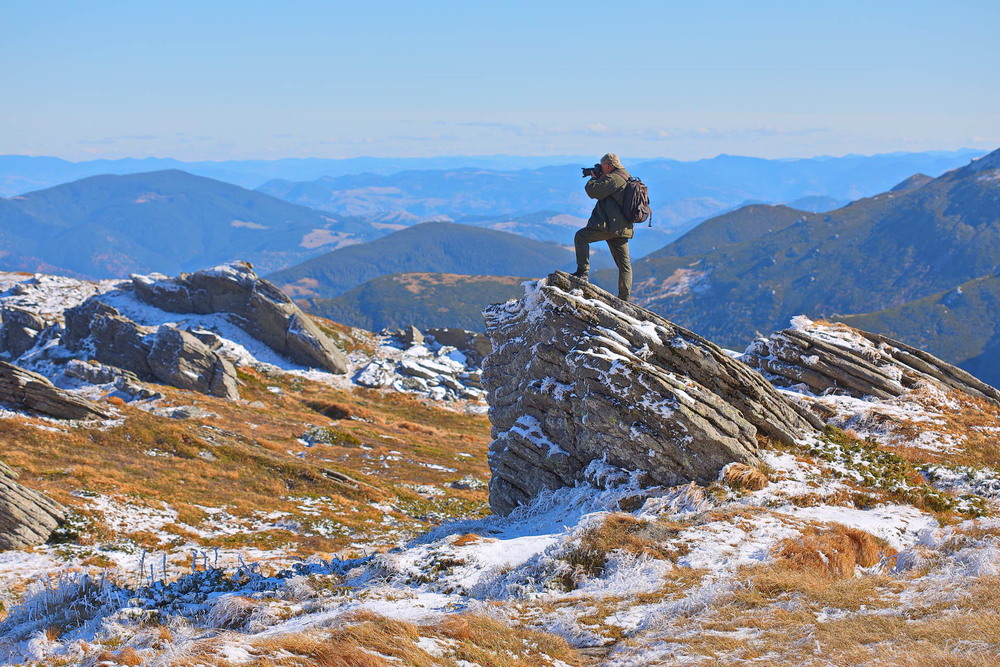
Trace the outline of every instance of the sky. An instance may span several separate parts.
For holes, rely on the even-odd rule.
[[[216,0],[131,1],[0,0],[0,154],[50,155],[72,160],[151,156],[195,160],[438,156],[443,155],[599,155],[610,151],[634,157],[707,158],[723,153],[773,158],[1000,147],[1000,2],[985,0],[783,2],[779,1],[623,2],[472,1],[380,2]]]

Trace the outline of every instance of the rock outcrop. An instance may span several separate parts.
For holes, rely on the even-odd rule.
[[[793,319],[791,328],[779,331],[751,343],[742,358],[746,363],[759,369],[780,386],[804,385],[812,393],[842,393],[857,397],[872,396],[883,399],[899,396],[921,381],[929,381],[1000,405],[1000,391],[959,368],[945,362],[926,352],[879,334],[867,332],[838,323],[814,322],[802,316]]]
[[[763,377],[710,342],[638,306],[619,300],[604,290],[557,271],[546,278],[526,286],[525,298],[488,307],[483,313],[493,350],[484,362],[483,383],[487,390],[492,425],[490,503],[495,513],[506,514],[543,491],[577,483],[592,460],[601,459],[614,466],[643,473],[649,485],[673,485],[693,481],[705,483],[715,479],[723,466],[735,461],[755,463],[758,432],[787,443],[805,436],[821,426],[819,419],[780,395]]]
[[[235,399],[239,397],[235,369],[231,363],[194,334],[165,324],[155,328],[140,326],[123,316],[117,309],[100,301],[100,297],[93,297],[79,306],[65,311],[65,332],[61,343],[73,352],[85,352],[90,359],[134,373],[139,379],[149,380],[224,398]]]
[[[29,349],[34,346],[38,335],[46,326],[44,320],[38,315],[22,309],[8,306],[0,309],[0,355],[5,355],[12,360],[16,359]]]
[[[227,313],[233,323],[295,363],[340,374],[348,370],[347,356],[291,299],[269,282],[258,277],[250,264],[243,262],[234,263],[171,278],[163,276],[132,276],[136,296],[145,302],[167,312],[200,314]]]
[[[0,550],[16,549],[43,544],[65,516],[65,508],[38,492],[23,486],[15,481],[17,474],[0,461]]]
[[[470,364],[479,366],[492,349],[489,338],[481,333],[455,328],[432,328],[425,331],[427,335],[433,337],[436,342],[442,345],[454,347],[466,355]]]
[[[47,378],[9,363],[0,361],[0,403],[4,403],[59,419],[103,419],[111,416],[111,412],[106,408],[68,393],[54,386]]]
[[[444,401],[466,400],[480,402],[485,396],[481,382],[481,370],[473,359],[475,350],[460,350],[429,335],[427,339],[415,326],[395,332],[383,332],[382,340],[385,344],[379,346],[379,355],[356,373],[354,379],[358,385],[374,388],[391,388],[398,391],[423,395],[433,400]],[[469,336],[455,335],[449,338],[454,342],[467,343],[479,334],[458,329],[447,330],[465,333]]]

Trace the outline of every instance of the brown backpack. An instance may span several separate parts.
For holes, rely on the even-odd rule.
[[[627,224],[634,224],[648,220],[651,228],[652,214],[649,202],[648,188],[639,178],[629,177],[623,195],[623,203],[622,208]]]

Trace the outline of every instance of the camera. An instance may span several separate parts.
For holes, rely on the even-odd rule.
[[[599,162],[592,167],[588,167],[582,168],[582,177],[591,177],[598,178],[602,176],[603,172],[602,166]]]

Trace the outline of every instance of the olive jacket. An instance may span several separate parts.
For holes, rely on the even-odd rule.
[[[623,238],[632,238],[634,234],[633,226],[625,221],[623,209],[623,198],[626,184],[631,175],[623,168],[618,168],[603,177],[589,180],[584,189],[590,198],[598,200],[588,221],[587,228],[600,230],[609,232]]]

